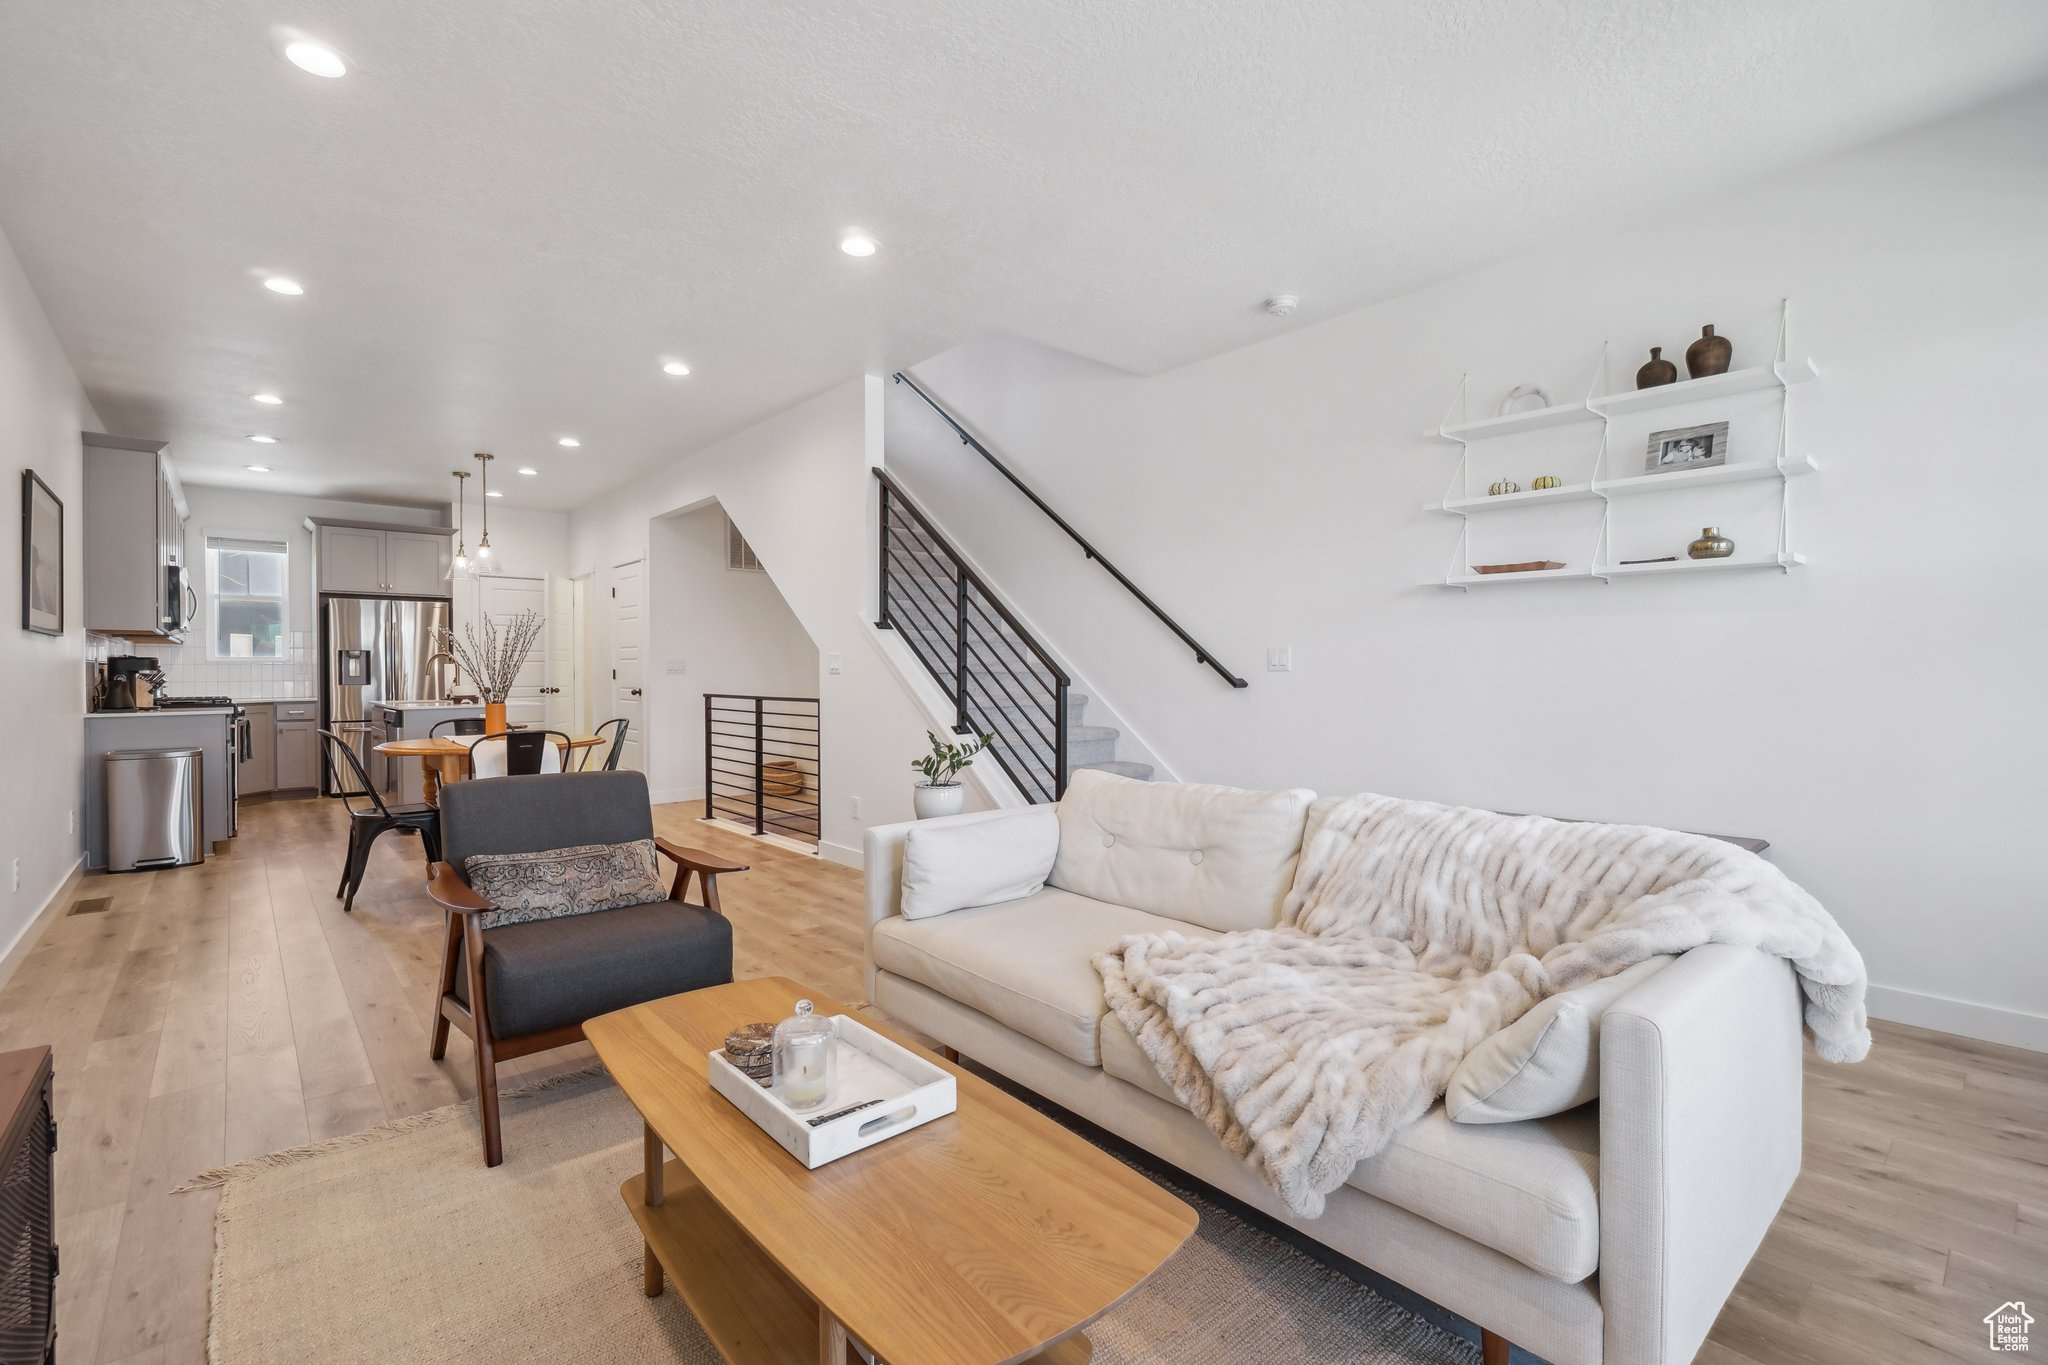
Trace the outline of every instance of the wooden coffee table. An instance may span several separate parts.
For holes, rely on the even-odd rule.
[[[852,1011],[785,978],[764,978],[704,989],[605,1015],[585,1024],[587,1037],[644,1120],[646,1169],[620,1190],[646,1240],[645,1293],[660,1295],[665,1270],[719,1351],[734,1365],[846,1365],[850,1337],[889,1365],[1083,1364],[1093,1352],[1081,1328],[1132,1291],[1179,1247],[1198,1225],[1195,1211],[1114,1158],[972,1074],[923,1052],[958,1077],[958,1112],[809,1172],[708,1084],[706,1057],[737,1024],[784,1019],[798,998],[810,998],[821,1015]],[[913,1047],[900,1033],[863,1019],[898,1042]]]

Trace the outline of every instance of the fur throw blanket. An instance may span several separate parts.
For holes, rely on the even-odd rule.
[[[1726,842],[1662,829],[1515,817],[1366,794],[1345,800],[1311,821],[1278,928],[1197,938],[1174,933],[1131,936],[1095,959],[1108,1003],[1183,1102],[1303,1216],[1320,1215],[1325,1196],[1438,1100],[1466,1052],[1547,997],[1654,957],[1710,943],[1742,944],[1791,961],[1806,993],[1805,1019],[1822,1057],[1856,1061],[1868,1052],[1863,961],[1829,914],[1776,867]]]

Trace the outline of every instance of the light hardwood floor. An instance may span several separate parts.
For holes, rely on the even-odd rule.
[[[111,898],[105,911],[56,916],[0,990],[0,1050],[46,1042],[56,1048],[61,1356],[70,1363],[203,1361],[215,1194],[170,1192],[195,1171],[432,1108],[474,1094],[471,1053],[458,1033],[443,1064],[427,1061],[440,917],[424,894],[419,843],[396,835],[381,839],[352,915],[334,899],[344,832],[337,803],[298,799],[247,805],[239,838],[201,868],[76,880],[66,904]],[[1883,1023],[1872,1059],[1856,1067],[1808,1066],[1806,1170],[1699,1359],[1717,1365],[1949,1361],[1983,1351],[1981,1317],[2008,1299],[2048,1299],[2048,1057]],[[693,805],[657,808],[660,832],[753,866],[720,887],[736,932],[736,975],[790,975],[840,998],[860,999],[860,874],[702,824]],[[587,1062],[582,1046],[502,1067],[506,1084]]]

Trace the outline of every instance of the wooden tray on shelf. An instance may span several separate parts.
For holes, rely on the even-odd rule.
[[[1566,566],[1561,562],[1545,560],[1515,563],[1472,566],[1474,572],[1481,574],[1498,574],[1542,571],[1559,569]]]

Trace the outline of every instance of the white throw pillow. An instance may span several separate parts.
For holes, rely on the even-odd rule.
[[[1306,815],[1315,793],[1304,789],[1253,791],[1216,785],[1142,782],[1086,768],[1075,773],[1058,806],[1059,836],[1057,859],[1048,883],[1058,888],[1222,932],[1271,928],[1295,873]]]
[[[1053,806],[1035,806],[991,819],[923,821],[906,834],[900,912],[906,919],[923,919],[957,910],[1013,900],[1036,893],[1043,887],[1059,849],[1059,823]]]
[[[1445,1096],[1446,1113],[1456,1122],[1475,1124],[1509,1123],[1559,1114],[1598,1098],[1600,1069],[1598,1045],[1601,1018],[1621,997],[1675,960],[1668,955],[1646,960],[1616,974],[1549,997],[1467,1054],[1451,1077]]]

